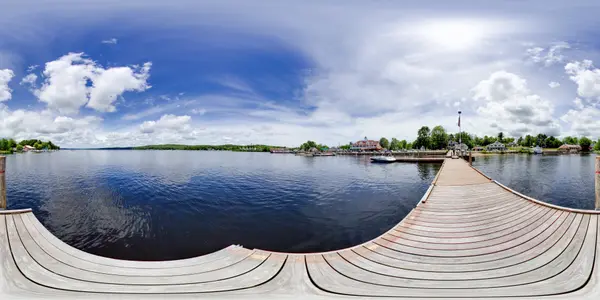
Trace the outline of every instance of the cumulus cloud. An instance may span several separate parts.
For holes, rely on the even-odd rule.
[[[141,124],[139,128],[141,133],[153,133],[159,131],[169,131],[180,132],[189,131],[190,125],[191,117],[186,115],[180,116],[170,114],[162,116],[159,120],[155,121],[146,121]]]
[[[115,38],[109,38],[111,39],[104,40],[103,39],[101,43],[106,44],[117,44],[118,40]]]
[[[571,80],[577,84],[577,93],[580,97],[589,98],[596,98],[600,97],[600,70],[594,67],[592,60],[584,60],[582,61],[577,61],[571,62],[565,65],[565,70]]]
[[[551,88],[555,88],[560,87],[560,83],[552,81],[552,82],[549,83],[549,87]]]
[[[93,133],[98,131],[98,127],[102,121],[101,117],[89,116],[77,118],[73,118],[57,115],[50,111],[46,110],[38,112],[20,109],[12,111],[6,106],[0,105],[0,136],[11,137],[17,139],[29,139],[34,138],[49,139],[59,144],[67,142],[72,143],[82,142],[81,137],[85,135],[86,143],[92,141],[91,137]]]
[[[113,104],[120,95],[127,91],[144,91],[151,87],[147,82],[149,76],[149,72],[152,64],[148,62],[144,64],[138,72],[129,67],[118,67],[106,69],[96,68],[95,75],[92,79],[93,85],[90,91],[89,101],[86,106],[102,112],[112,112],[116,110]]]
[[[550,66],[564,61],[565,57],[561,52],[566,49],[570,49],[570,45],[565,42],[555,44],[547,49],[540,47],[536,47],[530,48],[526,50],[526,54],[529,56],[530,60],[536,63],[541,63],[546,66]]]
[[[577,99],[574,101],[575,105],[575,109],[571,109],[566,112],[560,119],[565,122],[570,123],[571,127],[571,132],[576,135],[583,136],[588,136],[599,137],[600,133],[600,122],[597,120],[600,120],[600,109],[592,106],[584,106],[580,99]]]
[[[8,69],[0,69],[0,102],[10,100],[12,97],[12,89],[9,88],[8,84],[14,76],[14,72],[12,70]]]
[[[484,103],[476,110],[481,114],[495,120],[500,123],[505,128],[510,131],[520,132],[521,125],[528,125],[530,133],[545,133],[551,135],[558,135],[560,131],[560,126],[553,120],[554,105],[548,100],[542,98],[538,95],[531,93],[528,88],[526,80],[515,74],[504,71],[499,71],[490,75],[488,79],[483,80],[475,86],[472,90],[474,94],[473,99]]]
[[[90,59],[85,57],[83,53],[70,53],[56,60],[46,63],[43,73],[44,79],[42,86],[34,91],[35,95],[50,108],[66,114],[78,113],[79,108],[85,105],[101,112],[112,112],[116,110],[114,103],[125,91],[143,91],[151,87],[147,82],[151,65],[149,61],[141,67],[123,67],[103,68]]]

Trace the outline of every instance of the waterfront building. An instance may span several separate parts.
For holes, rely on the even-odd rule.
[[[377,151],[382,149],[381,145],[380,145],[379,141],[373,140],[369,140],[366,136],[364,139],[353,143],[350,149],[354,151]]]
[[[453,149],[459,151],[468,151],[469,147],[464,143],[458,144],[460,143],[455,143]]]
[[[497,142],[493,142],[495,143],[490,144],[486,147],[487,151],[505,151],[507,150],[506,146],[502,143],[495,141]]]
[[[558,149],[559,152],[564,153],[577,153],[581,151],[582,149],[583,148],[579,145],[563,144]]]

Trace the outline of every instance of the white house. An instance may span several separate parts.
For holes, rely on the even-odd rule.
[[[505,145],[497,141],[491,144],[490,144],[486,147],[488,151],[504,151],[507,149]]]
[[[23,151],[25,152],[33,150],[36,150],[36,148],[32,146],[26,145],[24,146],[23,147]]]

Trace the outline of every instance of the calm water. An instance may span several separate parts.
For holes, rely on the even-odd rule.
[[[501,183],[519,192],[545,202],[573,208],[593,209],[595,197],[594,189],[595,155],[572,155],[550,156],[526,155],[497,155],[493,156],[477,157],[473,165],[487,175]]]
[[[305,252],[333,250],[354,245],[373,238],[395,225],[416,205],[439,170],[439,164],[371,164],[366,157],[300,157],[282,154],[178,151],[63,151],[51,153],[11,155],[7,157],[7,193],[10,208],[33,208],[35,214],[50,231],[68,244],[95,254],[116,258],[146,260],[186,258],[211,252],[233,244],[278,251]]]

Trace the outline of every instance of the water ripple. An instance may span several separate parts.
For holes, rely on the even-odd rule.
[[[366,157],[331,157],[315,158],[254,153],[163,151],[61,151],[53,153],[13,155],[8,157],[7,166],[8,199],[10,208],[31,208],[44,225],[58,237],[72,246],[95,254],[123,259],[154,260],[187,258],[215,251],[232,244],[241,244],[247,247],[289,252],[304,252],[325,251],[348,247],[376,237],[401,220],[419,200],[440,167],[434,164],[371,164]]]

